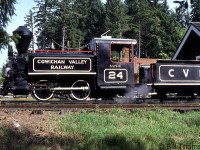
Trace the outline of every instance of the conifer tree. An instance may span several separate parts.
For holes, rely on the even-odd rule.
[[[104,31],[104,26],[103,28],[104,20],[105,11],[102,3],[101,0],[90,0],[89,3],[88,14],[85,20],[86,21],[85,23],[86,27],[85,40],[87,42],[89,42],[90,39],[94,37],[100,37],[101,35]]]
[[[192,13],[191,11],[192,22],[200,22],[200,0],[194,0],[193,4],[192,5]]]
[[[179,33],[180,28],[179,23],[175,21],[174,17],[170,11],[166,0],[160,1],[155,1],[137,0],[125,0],[125,3],[128,8],[128,15],[130,16],[129,21],[129,25],[130,29],[128,33],[128,35],[132,35],[134,39],[135,38],[138,39],[138,51],[137,55],[142,57],[161,58],[170,58],[173,54],[181,38]]]
[[[128,30],[128,24],[127,8],[126,8],[124,3],[120,0],[107,0],[105,7],[106,11],[105,22],[105,29],[107,30],[109,29],[112,36],[116,38],[121,38],[123,37],[123,33]]]
[[[1,0],[0,3],[0,27],[4,26],[5,27],[8,22],[9,20],[10,22],[10,18],[13,14],[14,16],[15,7],[14,9],[14,4],[16,4],[16,0]]]
[[[5,32],[5,28],[8,22],[10,21],[11,17],[12,16],[14,15],[14,11],[15,11],[14,5],[16,4],[16,0],[1,0],[0,3],[0,50],[2,47],[6,47],[4,46],[9,45],[9,37],[6,31]]]
[[[34,29],[35,27],[34,14],[33,10],[29,10],[29,15],[28,13],[25,17],[25,21],[28,28],[30,28],[31,32],[32,30],[33,36],[35,31]],[[35,49],[34,46],[34,38],[35,40],[34,35],[32,39],[29,47],[34,50]]]
[[[102,4],[101,0],[75,0],[73,10],[78,14],[77,16],[79,21],[78,22],[78,27],[77,27],[82,35],[82,44],[87,44],[91,38],[96,37],[100,37],[100,36],[104,30],[103,24],[104,22],[104,16],[105,12],[103,2]]]

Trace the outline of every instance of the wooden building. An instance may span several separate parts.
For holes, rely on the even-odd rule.
[[[172,58],[172,60],[200,60],[200,22],[193,22],[189,27],[182,40],[175,54]]]

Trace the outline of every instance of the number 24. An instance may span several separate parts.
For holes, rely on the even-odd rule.
[[[109,79],[113,79],[113,80],[117,78],[123,79],[123,75],[122,72],[117,73],[114,71],[110,71],[109,74]]]

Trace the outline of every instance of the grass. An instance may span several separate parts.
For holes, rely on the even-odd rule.
[[[91,113],[83,112],[75,115],[71,113],[62,120],[60,125],[62,132],[68,135],[73,136],[75,132],[79,137],[79,144],[77,145],[78,149],[82,149],[86,148],[93,149],[159,149],[160,144],[166,147],[171,144],[171,145],[190,144],[199,144],[200,138],[200,130],[199,126],[200,120],[198,112],[192,112],[184,114],[181,114],[177,112],[167,111],[139,111],[132,113],[128,111],[114,109],[110,112],[100,112]]]
[[[64,116],[52,116],[52,119],[45,124],[46,128],[51,128],[51,135],[45,138],[40,136],[36,138],[27,131],[24,133],[14,132],[8,128],[4,128],[0,126],[0,138],[5,140],[0,142],[0,144],[14,145],[16,144],[15,140],[21,143],[21,148],[19,144],[17,146],[9,147],[11,149],[45,149],[48,147],[55,149],[78,149],[83,150],[87,149],[98,150],[104,149],[119,150],[137,150],[180,149],[200,149],[200,112],[192,112],[182,113],[165,110],[147,111],[138,110],[134,112],[126,111],[119,109],[113,109],[110,111],[102,111],[97,109],[95,112],[89,112],[85,111],[79,112],[69,112]],[[14,143],[8,143],[9,139],[11,137],[17,136],[17,139],[12,139]],[[57,122],[56,126],[51,122]]]

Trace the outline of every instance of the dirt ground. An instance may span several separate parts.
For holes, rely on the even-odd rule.
[[[55,144],[51,145],[51,143],[57,143],[51,141],[58,138],[56,137],[62,137],[62,134],[56,129],[58,126],[58,121],[57,121],[51,118],[55,117],[63,117],[57,113],[59,112],[43,111],[10,111],[2,110],[4,111],[0,111],[0,138],[2,138],[5,140],[1,141],[0,142],[0,148],[3,149],[10,149],[14,148],[14,149],[18,148],[23,149],[42,145],[46,147],[51,147],[47,149],[55,149]],[[18,146],[17,148],[17,144],[21,144]],[[60,139],[63,140],[65,139]]]
[[[52,116],[58,116],[59,118],[58,112],[44,111],[9,111],[3,110],[5,111],[0,111],[0,125],[7,126],[13,128],[15,128],[19,130],[24,130],[22,129],[26,128],[33,132],[37,134],[48,134],[51,130],[50,126],[54,126],[52,124]],[[54,123],[56,123],[55,121]]]

